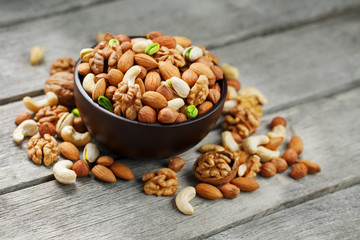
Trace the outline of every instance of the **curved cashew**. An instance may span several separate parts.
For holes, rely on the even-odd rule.
[[[172,109],[175,110],[181,109],[180,108],[185,105],[185,103],[183,99],[181,98],[175,98],[173,99],[169,101],[168,102],[168,106],[166,106]]]
[[[202,154],[203,153],[210,151],[224,151],[225,149],[224,147],[216,144],[205,144],[201,146],[200,146],[199,150]]]
[[[191,200],[196,196],[196,191],[194,187],[188,186],[190,187],[186,187],[179,192],[176,197],[175,200],[177,208],[183,213],[187,215],[191,215],[194,214],[194,210],[192,205],[188,202]]]
[[[76,181],[77,174],[72,170],[71,169],[72,165],[73,167],[73,163],[69,160],[64,160],[56,163],[53,168],[53,172],[54,176],[60,183],[67,184],[74,184]]]
[[[31,136],[35,135],[38,131],[38,127],[36,122],[34,120],[30,119],[24,121],[14,130],[13,135],[13,140],[16,142],[21,142],[24,138],[26,136]]]
[[[244,151],[251,154],[255,154],[259,145],[267,144],[270,140],[268,136],[264,135],[259,135],[257,136],[252,136],[245,139],[242,145],[244,149]]]
[[[52,106],[58,104],[58,99],[57,95],[53,92],[47,92],[45,98],[44,99],[37,101],[28,96],[27,96],[23,98],[23,102],[26,108],[33,112],[36,112],[43,107],[48,106]]]
[[[132,50],[136,53],[145,53],[145,50],[147,46],[153,43],[152,40],[148,39],[147,40],[137,41],[134,43],[133,42]]]
[[[238,68],[235,67],[227,63],[225,63],[220,66],[223,71],[224,74],[227,79],[238,79],[239,77],[239,72]]]
[[[227,100],[226,102],[225,100],[224,106],[222,112],[224,113],[228,113],[239,104],[237,102],[236,100]]]
[[[132,66],[125,74],[122,81],[127,82],[129,86],[134,85],[135,83],[136,78],[139,74],[141,71],[141,70],[140,66]]]
[[[90,74],[87,74],[83,80],[83,81],[82,85],[85,91],[90,95],[92,95],[93,90],[95,87],[95,75],[92,73],[88,73]]]
[[[253,96],[257,98],[258,102],[262,105],[264,105],[268,103],[268,100],[266,96],[259,90],[253,87],[246,87],[248,88],[243,88],[238,91],[239,96]]]
[[[236,152],[240,150],[239,146],[234,139],[230,131],[224,131],[222,134],[222,144],[226,150],[228,150],[232,152]]]
[[[56,125],[56,131],[61,138],[61,130],[66,126],[71,126],[73,125],[74,115],[67,112],[65,113],[64,113],[58,121]]]
[[[267,162],[271,160],[280,156],[280,151],[278,150],[273,151],[266,148],[262,146],[259,146],[257,149],[256,153],[260,158],[262,162]]]
[[[87,163],[91,163],[95,162],[100,154],[100,152],[96,144],[91,143],[87,143],[83,151],[83,161],[84,159]]]
[[[234,87],[230,86],[228,86],[228,91],[229,99],[232,100],[236,100],[238,96],[238,93]]]
[[[282,137],[283,137],[284,140],[286,136],[286,128],[282,125],[281,124],[276,126],[271,130],[273,131],[268,132],[267,135],[269,138]]]
[[[61,135],[64,141],[67,141],[73,143],[75,146],[80,147],[84,146],[91,141],[91,134],[90,136],[89,132],[81,133],[77,132],[72,126],[65,126],[61,131]]]

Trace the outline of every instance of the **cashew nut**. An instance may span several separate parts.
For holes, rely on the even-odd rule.
[[[236,100],[227,100],[226,102],[225,100],[224,106],[222,112],[224,113],[228,113],[239,104],[237,102]]]
[[[89,132],[81,133],[77,132],[72,126],[65,126],[61,131],[61,135],[64,141],[67,141],[73,143],[75,146],[80,147],[84,146],[91,141],[91,134],[90,136]]]
[[[224,151],[225,149],[224,147],[216,144],[205,144],[201,146],[200,146],[199,150],[202,154],[203,153],[210,151]]]
[[[28,96],[27,96],[23,98],[23,102],[26,108],[33,112],[36,112],[43,107],[48,106],[58,105],[58,99],[57,95],[53,92],[47,92],[45,98],[44,99],[37,101]]]
[[[240,150],[239,146],[234,139],[230,131],[224,131],[222,134],[222,144],[226,150],[228,150],[232,152],[236,152]]]
[[[259,135],[257,136],[252,136],[245,139],[242,145],[244,149],[244,151],[251,154],[255,154],[259,145],[267,144],[270,140],[268,136],[264,135]]]
[[[166,106],[172,109],[175,110],[181,109],[180,108],[185,105],[185,103],[183,99],[181,98],[175,98],[173,99],[169,101],[168,102],[168,106]]]
[[[187,215],[191,215],[194,214],[194,210],[192,205],[188,202],[191,200],[196,196],[196,191],[194,187],[188,186],[181,190],[177,195],[175,199],[176,205],[180,212],[181,212]]]
[[[262,162],[267,162],[271,160],[280,156],[280,151],[278,150],[273,151],[266,148],[262,146],[259,146],[257,149],[256,153],[260,158]]]
[[[264,105],[268,103],[268,100],[266,96],[259,90],[253,87],[246,87],[248,88],[243,88],[238,91],[239,96],[252,96],[256,97],[256,98],[261,105]]]
[[[140,38],[132,38],[131,41],[132,44],[135,44],[136,42],[145,41],[148,39],[144,38],[138,37]]]
[[[220,66],[223,71],[224,74],[227,79],[238,79],[239,77],[239,72],[238,68],[235,67],[227,63],[225,63]]]
[[[238,96],[238,93],[234,87],[230,86],[228,86],[228,91],[229,99],[232,100],[236,100]]]
[[[38,131],[38,127],[36,122],[34,120],[30,119],[24,121],[14,130],[13,135],[13,140],[16,142],[21,142],[24,138],[26,136],[31,136],[35,135]]]
[[[72,165],[73,167],[73,163],[69,160],[63,160],[56,163],[53,168],[53,172],[54,176],[60,183],[67,184],[74,184],[76,181],[77,174],[72,170],[71,169]]]
[[[83,160],[84,160],[89,163],[91,163],[95,162],[100,154],[100,152],[96,144],[91,143],[87,143],[85,147],[84,146],[83,155]]]
[[[90,74],[87,74],[83,80],[83,81],[82,85],[85,91],[90,95],[92,95],[93,90],[95,86],[95,75],[92,73],[88,73]]]
[[[73,125],[74,115],[67,112],[65,113],[64,113],[58,121],[56,125],[56,131],[61,138],[61,130],[66,126],[71,126]]]
[[[283,137],[284,140],[286,136],[286,130],[285,126],[284,126],[280,124],[280,125],[275,126],[272,130],[273,131],[268,132],[267,135],[270,138]]]
[[[152,40],[148,39],[147,40],[137,41],[134,43],[133,42],[132,50],[136,53],[145,53],[145,50],[147,46],[153,43]]]
[[[134,85],[135,83],[136,78],[139,74],[141,71],[141,70],[140,66],[132,66],[125,74],[122,81],[127,82],[129,86]]]

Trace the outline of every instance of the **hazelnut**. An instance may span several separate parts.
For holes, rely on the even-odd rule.
[[[165,85],[163,85],[159,86],[156,90],[156,92],[157,92],[161,94],[165,97],[167,101],[171,100],[173,96],[173,93],[171,89]]]
[[[153,31],[147,34],[149,40],[150,38],[151,40],[157,37],[162,36],[163,36],[163,33],[162,33],[158,31]]]
[[[72,169],[77,175],[77,177],[83,177],[89,175],[89,165],[83,160],[79,160],[77,161],[73,164]]]
[[[131,42],[122,42],[120,46],[121,46],[121,49],[123,54],[127,51],[131,49],[132,49],[132,45]]]
[[[118,85],[122,80],[124,76],[124,75],[120,70],[116,69],[111,69],[108,73],[108,80],[109,84],[113,85],[114,86],[118,86]]]
[[[222,193],[225,198],[232,199],[236,198],[239,194],[240,193],[240,189],[236,186],[230,183],[226,183],[221,187],[219,189]]]
[[[120,34],[116,36],[116,39],[120,41],[121,43],[126,42],[130,42],[131,40],[129,36],[122,34]]]
[[[208,96],[207,97],[208,100],[215,104],[219,101],[221,95],[220,92],[214,89],[210,89],[209,92]]]
[[[283,172],[287,169],[288,169],[288,165],[286,161],[284,159],[280,158],[275,158],[271,160],[271,164],[272,162],[275,166],[278,173],[282,173]]]
[[[41,124],[38,129],[41,136],[44,137],[45,134],[50,134],[51,136],[55,136],[57,132],[56,133],[56,128],[52,123],[48,122],[45,122]]]
[[[203,114],[207,112],[213,107],[213,103],[209,101],[206,101],[204,102],[198,106],[198,112],[199,116],[201,114]]]
[[[78,67],[77,69],[79,74],[83,76],[85,76],[89,73],[91,73],[90,64],[88,63],[81,63]]]
[[[176,119],[175,122],[180,122],[187,121],[187,117],[186,114],[182,113],[179,113],[179,115]]]
[[[31,119],[31,114],[27,112],[22,112],[18,114],[15,120],[15,122],[18,126],[19,125],[24,121],[30,119]]]
[[[295,163],[298,158],[298,156],[295,150],[291,148],[290,148],[286,150],[283,154],[281,158],[282,158],[286,161],[289,166]]]
[[[184,72],[183,73],[181,78],[191,87],[194,86],[198,78],[197,74],[193,71],[190,69],[189,69]]]
[[[86,126],[85,126],[81,117],[77,117],[75,118],[74,118],[73,122],[73,126],[76,131],[82,133],[86,132],[87,130]]]
[[[306,176],[308,172],[308,170],[307,166],[303,163],[298,163],[294,165],[291,171],[290,176],[294,178],[294,179],[298,179],[302,178]]]
[[[152,108],[148,106],[144,106],[143,109],[142,107],[138,113],[138,119],[140,122],[151,123],[155,123],[156,121],[156,115],[157,115],[156,111]]]
[[[276,174],[277,170],[274,164],[270,162],[267,162],[261,166],[261,173],[263,177],[272,177]]]
[[[281,124],[282,125],[285,127],[286,127],[287,123],[285,119],[279,116],[276,117],[272,120],[270,125],[271,125],[272,128],[276,126]]]
[[[166,124],[175,122],[175,121],[179,115],[179,112],[176,111],[170,108],[166,107],[166,108],[161,109],[158,114],[158,118],[159,122],[164,123]]]

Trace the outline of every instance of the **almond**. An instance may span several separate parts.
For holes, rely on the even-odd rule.
[[[106,73],[101,73],[96,75],[94,80],[96,84],[100,79],[104,78],[107,83],[108,81],[108,74]]]
[[[153,31],[147,34],[147,38],[152,40],[153,39],[160,36],[164,36],[162,35],[164,34],[159,31]]]
[[[126,72],[129,68],[133,66],[134,62],[134,58],[135,54],[132,50],[129,50],[125,52],[120,58],[117,65],[117,69],[124,73],[126,73]]]
[[[117,89],[117,87],[113,86],[109,86],[108,88],[107,86],[105,93],[105,97],[109,99],[110,100],[112,100],[114,94]]]
[[[215,79],[218,80],[223,79],[224,76],[223,73],[222,69],[218,66],[216,65],[211,66],[210,68],[214,74],[215,75]]]
[[[138,119],[140,122],[151,123],[155,123],[156,121],[157,114],[155,110],[152,108],[148,106],[143,106],[138,113]]]
[[[227,80],[227,82],[228,86],[232,86],[233,87],[238,91],[240,90],[241,86],[241,85],[240,81],[239,81],[235,79],[231,79]]]
[[[79,160],[77,161],[73,164],[72,169],[77,175],[77,177],[81,177],[88,176],[89,174],[89,165],[83,160]]]
[[[303,143],[302,139],[298,136],[293,135],[289,143],[289,148],[291,148],[295,150],[298,155],[302,153],[303,149]]]
[[[113,164],[114,160],[112,157],[107,156],[103,156],[99,158],[96,161],[97,164],[105,166],[109,166]]]
[[[205,56],[202,56],[198,58],[198,60],[197,58],[195,62],[202,63],[209,67],[210,68],[213,64],[209,58]]]
[[[24,121],[30,119],[31,119],[31,114],[27,112],[22,112],[18,114],[15,120],[15,122],[18,126],[19,125]]]
[[[85,76],[90,73],[91,73],[90,64],[88,63],[83,63],[79,64],[79,65],[77,69],[79,74],[83,76]]]
[[[185,164],[185,160],[183,158],[179,157],[175,157],[175,158],[170,159],[168,166],[168,168],[169,168],[176,172],[180,171]]]
[[[146,76],[147,75],[147,71],[145,67],[138,65],[136,66],[139,66],[141,68],[141,72],[138,74],[137,78],[139,78],[143,80]]]
[[[134,178],[134,176],[131,170],[126,165],[119,163],[113,163],[110,167],[111,171],[118,177],[125,180],[133,180]]]
[[[122,34],[120,34],[115,37],[115,38],[120,41],[120,43],[126,42],[130,42],[131,40],[129,36]]]
[[[204,102],[198,106],[198,112],[199,116],[201,114],[203,114],[207,112],[213,107],[213,103],[209,101],[206,101]]]
[[[122,53],[128,52],[127,51],[132,49],[132,44],[129,40],[129,42],[122,42],[120,46],[121,46]]]
[[[272,120],[270,126],[271,124],[272,129],[273,128],[276,126],[281,124],[282,125],[285,127],[286,127],[287,123],[285,119],[281,117],[278,116],[276,117]]]
[[[104,78],[101,79],[96,83],[92,92],[92,99],[97,102],[97,101],[100,96],[104,96],[106,88],[106,82]]]
[[[184,48],[190,47],[192,45],[192,41],[189,39],[185,37],[179,36],[174,36],[174,40],[175,39],[177,44],[178,44]]]
[[[45,122],[39,125],[38,130],[40,134],[42,137],[46,134],[50,134],[51,136],[55,136],[57,132],[56,131],[56,127],[50,122]]]
[[[166,99],[164,96],[157,92],[153,91],[148,91],[144,93],[141,99],[142,103],[149,106],[155,109],[161,109],[167,107],[168,104]]]
[[[280,158],[273,158],[271,161],[275,166],[278,173],[281,173],[288,169],[288,165],[286,161],[284,159]]]
[[[108,73],[108,80],[109,84],[117,87],[118,85],[122,80],[124,76],[124,75],[120,70],[116,69],[111,69]]]
[[[156,68],[158,65],[157,61],[152,57],[148,55],[143,53],[140,53],[135,55],[135,61],[137,64],[146,68]]]
[[[214,74],[212,70],[209,67],[202,63],[194,62],[196,63],[192,63],[189,68],[195,72],[198,76],[202,75],[206,75],[206,76],[210,82],[210,80],[214,80],[216,79]]]
[[[294,178],[294,179],[298,179],[302,178],[306,176],[308,172],[308,170],[307,166],[303,163],[298,163],[294,165],[291,171],[290,176]]]
[[[241,191],[252,191],[256,190],[260,187],[258,183],[254,180],[250,178],[240,177],[236,178],[235,177],[232,181],[231,179],[231,183],[238,187]]]
[[[173,93],[171,89],[166,85],[162,85],[160,86],[156,89],[156,93],[157,92],[161,94],[165,97],[167,101],[171,100],[173,97]]]
[[[159,122],[164,123],[171,123],[175,122],[179,115],[179,112],[176,111],[170,108],[166,108],[168,107],[161,109],[158,114],[158,118]]]
[[[276,137],[274,138],[270,138],[270,141],[265,145],[263,146],[266,148],[271,150],[275,150],[280,146],[283,141],[283,137]]]
[[[308,169],[308,173],[309,172],[313,174],[321,172],[321,168],[320,167],[317,163],[307,160],[299,160],[298,163],[302,163],[306,165]]]
[[[140,88],[140,91],[142,95],[144,94],[146,90],[145,89],[145,85],[142,79],[140,78],[136,78],[135,83],[136,84],[138,84]]]
[[[196,189],[197,194],[204,198],[209,199],[218,199],[223,197],[223,195],[219,189],[212,185],[205,183],[200,183],[195,186],[195,191]]]
[[[232,184],[228,183],[227,183],[218,189],[222,192],[222,193],[225,198],[232,199],[236,198],[239,194],[240,193],[240,189],[236,186]]]
[[[79,151],[75,145],[69,142],[63,142],[58,145],[59,149],[62,155],[66,158],[74,161],[79,160]]]
[[[160,73],[163,79],[166,80],[170,79],[172,77],[176,77],[180,78],[180,72],[178,68],[172,64],[168,62],[163,61],[159,61],[158,66]]]
[[[286,150],[283,154],[281,158],[283,158],[287,162],[289,166],[295,163],[298,158],[298,156],[295,150],[291,148],[290,148]]]
[[[219,100],[221,96],[220,92],[214,89],[209,89],[209,93],[207,97],[207,100],[211,101],[214,104],[216,104]]]
[[[184,71],[181,78],[191,87],[193,87],[197,81],[198,80],[198,76],[195,72],[190,69],[186,69],[188,70]]]
[[[232,131],[231,134],[237,144],[240,144],[242,141],[242,139],[239,133],[235,132]]]
[[[146,75],[144,85],[145,83],[145,91],[156,91],[156,89],[160,86],[161,82],[161,78],[159,73],[155,71],[151,71]]]
[[[170,49],[172,49],[176,47],[176,41],[174,37],[168,36],[159,36],[151,40],[155,43],[159,43],[161,45],[159,46],[164,46]]]
[[[92,169],[91,171],[97,179],[98,179],[105,182],[116,182],[116,178],[112,171],[108,168],[106,166],[100,165],[95,165]]]

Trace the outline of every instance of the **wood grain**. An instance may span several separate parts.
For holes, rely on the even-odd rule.
[[[170,2],[162,0],[154,4],[144,0],[140,0],[135,4],[128,0],[99,4],[66,12],[52,16],[52,12],[78,5],[74,2],[67,2],[62,6],[58,6],[61,2],[47,3],[38,12],[34,6],[25,11],[23,6],[15,7],[10,1],[2,11],[7,12],[8,8],[16,12],[25,12],[24,15],[29,17],[35,15],[40,17],[32,21],[0,28],[0,38],[1,42],[6,43],[1,49],[0,70],[0,105],[21,99],[26,93],[35,96],[40,94],[44,83],[49,76],[49,68],[52,62],[62,56],[69,56],[77,59],[80,50],[85,47],[92,46],[95,42],[95,36],[97,32],[125,33],[131,35],[140,35],[154,29],[162,31],[170,35],[183,35],[192,39],[194,44],[202,44],[206,46],[219,47],[245,39],[277,31],[281,29],[293,27],[303,23],[315,21],[338,12],[342,12],[356,8],[360,5],[359,0],[321,0],[314,4],[312,0],[298,1],[290,1],[278,0],[264,1],[260,0],[252,1],[197,1],[195,5],[192,1]],[[45,50],[45,58],[38,66],[30,66],[29,61],[29,50],[36,45],[41,45]],[[11,14],[5,13],[4,21],[11,21]],[[221,61],[230,61],[229,56],[221,55]],[[242,66],[243,62],[231,61],[234,65]],[[46,11],[49,15],[45,18],[40,18]],[[83,5],[90,4],[90,0]],[[18,14],[13,18],[19,18]]]

